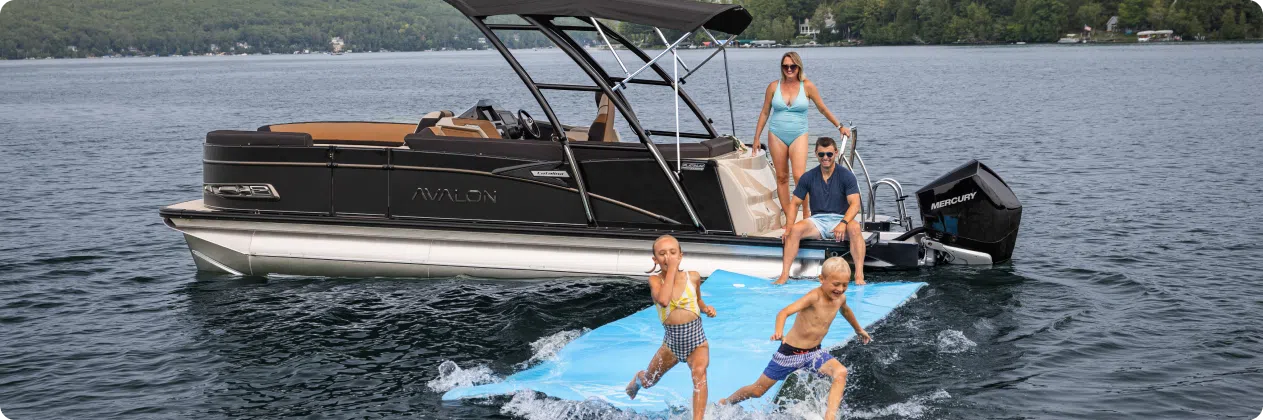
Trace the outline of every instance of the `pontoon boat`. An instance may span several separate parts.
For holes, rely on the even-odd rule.
[[[680,85],[720,53],[727,73],[727,46],[751,23],[751,15],[739,5],[660,0],[546,1],[446,0],[475,24],[521,79],[543,111],[544,120],[536,120],[525,111],[510,112],[493,99],[480,101],[464,112],[432,111],[415,123],[355,122],[314,122],[268,125],[253,131],[214,131],[205,136],[203,198],[161,208],[166,225],[183,233],[199,270],[245,275],[292,274],[300,275],[425,277],[463,275],[502,278],[641,275],[651,267],[650,250],[655,237],[675,234],[689,257],[689,267],[706,275],[719,268],[761,276],[775,277],[781,270],[783,222],[770,161],[727,133],[722,135]],[[939,264],[993,264],[1010,259],[1021,215],[1021,203],[1000,177],[979,162],[967,163],[917,192],[922,228],[905,213],[902,186],[890,177],[873,182],[853,139],[844,143],[844,162],[864,178],[867,267],[909,268]],[[577,64],[591,84],[551,84],[535,82],[497,35],[506,31],[532,31],[542,34]],[[655,130],[644,127],[625,91],[648,86],[664,88],[676,98],[676,130]],[[545,91],[588,91],[594,98],[596,119],[588,127],[561,124]],[[826,256],[849,254],[847,242],[803,241],[792,275],[813,276]],[[603,21],[621,21],[654,27],[665,49],[651,56]],[[675,50],[700,32],[718,46],[706,60],[688,66]],[[616,66],[598,63],[572,34],[585,32],[615,53]],[[875,215],[875,197],[882,185],[891,188],[899,213],[892,217]],[[697,133],[679,130],[680,106],[702,127]],[[612,126],[621,117],[638,141],[622,142]],[[516,16],[520,23],[494,23],[489,16]],[[636,57],[628,62],[617,54],[615,44]],[[729,34],[722,42],[712,30]]]

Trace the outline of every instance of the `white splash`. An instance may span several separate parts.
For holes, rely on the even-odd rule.
[[[667,413],[653,413],[648,416],[618,409],[607,403],[595,398],[584,401],[558,400],[533,391],[525,390],[513,394],[511,400],[503,405],[499,412],[504,415],[529,420],[586,420],[590,419],[635,420],[646,420],[664,417],[669,420],[691,420],[691,407],[674,407]],[[736,405],[718,405],[713,403],[706,407],[706,420],[822,420],[831,381],[813,374],[796,377],[799,386],[806,387],[807,393],[799,399],[782,400],[780,405],[769,411],[754,409],[748,410]],[[916,396],[906,401],[868,410],[857,409],[844,403],[837,418],[897,418],[920,419],[932,412],[934,402],[952,398],[946,391],[940,390],[927,395]],[[849,387],[847,393],[852,394],[856,389]]]
[[[989,320],[985,318],[981,318],[973,323],[973,328],[979,332],[989,332],[995,330],[993,323]]]
[[[536,392],[527,390],[515,393],[509,402],[503,405],[500,410],[502,414],[532,420],[579,420],[592,419],[637,420],[647,418],[628,412],[622,411],[600,400],[592,399],[585,401],[573,401],[548,398]]]
[[[852,410],[849,414],[850,418],[884,418],[888,417],[917,419],[923,417],[933,409],[928,404],[951,398],[950,394],[943,390],[939,390],[931,394],[923,396],[917,396],[912,398],[907,401],[897,403],[884,407],[872,410]]]
[[[884,366],[888,366],[897,361],[900,360],[900,354],[896,351],[891,351],[887,353],[880,354],[877,358],[878,363]]]
[[[780,404],[770,412],[748,411],[739,416],[728,418],[737,419],[777,420],[784,419],[822,419],[827,407],[828,394],[832,386],[832,380],[827,377],[811,372],[801,370],[794,373],[795,390],[789,391],[788,394],[797,396],[788,396],[785,389],[782,389]],[[837,418],[846,418],[847,407],[844,401]],[[851,395],[857,388],[854,383],[849,383],[846,392]]]
[[[938,348],[941,353],[959,353],[967,351],[976,346],[976,343],[968,339],[961,331],[953,330],[943,330],[938,335]]]
[[[539,339],[531,343],[532,355],[529,360],[519,365],[519,367],[524,368],[539,362],[553,359],[560,350],[566,345],[592,330],[585,328],[581,330],[571,330],[563,331]]]
[[[443,361],[439,367],[439,376],[427,383],[428,388],[435,392],[442,393],[458,387],[464,387],[490,383],[501,382],[500,378],[494,376],[490,368],[484,365],[480,365],[469,369],[461,369],[455,362],[449,361]]]

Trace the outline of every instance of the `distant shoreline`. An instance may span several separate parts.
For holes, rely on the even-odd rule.
[[[1054,42],[1028,43],[964,43],[942,44],[890,44],[870,45],[866,44],[848,45],[793,45],[766,47],[733,48],[732,50],[757,50],[837,48],[896,47],[1007,47],[1052,46],[1074,47],[1093,46],[1178,45],[1237,44],[1254,44],[1263,43],[1263,38],[1258,39],[1162,42],[1143,43],[1137,42],[1098,42],[1067,44],[1061,44]],[[327,52],[302,53],[298,54],[288,53],[223,54],[173,55],[122,55],[91,57],[32,57],[17,59],[8,59],[0,56],[0,61],[80,60],[129,59],[160,58],[222,58],[252,56],[333,56],[405,53],[495,51],[493,48],[478,49],[419,50],[407,51],[359,52],[335,54]],[[521,51],[547,49],[554,49],[555,47],[543,48],[517,48],[510,51]],[[713,48],[697,48],[701,50],[708,50]],[[646,50],[655,50],[653,47]]]

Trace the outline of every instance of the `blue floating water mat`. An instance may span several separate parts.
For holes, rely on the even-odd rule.
[[[653,306],[629,316],[598,328],[565,345],[553,359],[512,375],[498,383],[456,388],[445,393],[442,398],[448,400],[510,394],[523,390],[533,390],[555,398],[582,401],[595,398],[619,408],[645,412],[661,412],[670,407],[691,407],[692,383],[687,364],[681,363],[664,375],[654,387],[641,390],[634,401],[625,396],[624,388],[637,371],[644,369],[661,344],[664,332]],[[710,361],[708,372],[709,398],[712,403],[753,382],[758,378],[780,343],[771,340],[777,312],[820,284],[815,281],[804,280],[777,287],[766,279],[718,270],[702,284],[703,301],[717,309],[717,318],[703,318],[704,329],[709,341]],[[889,314],[915,294],[925,283],[900,283],[851,284],[846,294],[848,304],[866,329]],[[855,336],[852,328],[839,314],[823,343],[827,348],[841,345]],[[746,408],[765,410],[781,387],[779,383],[761,398],[742,402]],[[876,340],[882,340],[881,334],[871,332]],[[785,327],[786,334],[792,324],[792,317]]]

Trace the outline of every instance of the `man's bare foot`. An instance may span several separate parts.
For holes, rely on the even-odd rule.
[[[790,276],[786,273],[787,274],[782,274],[773,284],[779,285],[784,284],[786,283],[789,277]]]
[[[857,271],[855,275],[855,283],[858,285],[865,285],[866,283],[864,279],[864,274],[861,272]]]
[[[626,387],[625,391],[629,398],[634,400],[638,392],[641,388],[640,381],[641,375],[644,374],[644,371],[638,371],[635,375],[632,381]]]

